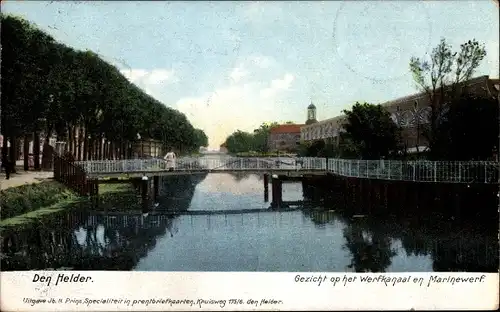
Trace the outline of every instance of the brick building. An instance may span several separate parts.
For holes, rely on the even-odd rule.
[[[392,120],[402,128],[403,143],[407,146],[408,152],[422,151],[426,148],[427,143],[421,132],[422,126],[429,122],[430,112],[430,102],[427,94],[423,92],[389,101],[381,104],[389,113],[391,113]],[[342,126],[345,121],[345,116],[341,115],[333,118],[317,122],[312,120],[301,128],[301,140],[305,141],[309,141],[322,139],[328,142],[339,144],[339,135],[342,130]],[[471,93],[488,97],[497,98],[499,91],[499,79],[491,79],[487,76],[481,76],[467,81],[462,85]],[[308,108],[308,122],[311,117],[316,115],[317,112],[311,113],[311,105]]]
[[[286,151],[291,152],[296,150],[300,142],[301,130],[302,124],[285,124],[284,125],[280,125],[271,129],[268,137],[267,146],[269,151]]]

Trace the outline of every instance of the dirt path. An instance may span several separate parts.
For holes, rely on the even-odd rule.
[[[11,174],[9,181],[5,179],[5,173],[3,170],[0,174],[0,191],[11,187],[15,187],[27,184],[38,183],[45,180],[53,178],[53,172],[43,171],[25,171],[21,168],[17,167],[17,174]]]

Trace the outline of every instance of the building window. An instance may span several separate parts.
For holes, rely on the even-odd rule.
[[[418,102],[419,101],[415,100],[414,105],[414,109],[417,109],[418,107]]]

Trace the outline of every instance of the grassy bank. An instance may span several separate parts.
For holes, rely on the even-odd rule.
[[[39,220],[43,217],[60,211],[79,207],[83,204],[88,204],[90,199],[78,195],[61,184],[55,181],[47,181],[39,183],[10,188],[0,191],[0,228],[24,225]],[[126,193],[131,191],[132,186],[128,184],[101,184],[99,188],[100,197],[102,202],[107,203],[111,202]]]
[[[133,183],[128,183],[118,184],[99,184],[99,204],[96,210],[117,210],[118,208],[122,208],[128,210],[132,208],[136,208],[140,201],[138,200],[139,194],[134,188]]]

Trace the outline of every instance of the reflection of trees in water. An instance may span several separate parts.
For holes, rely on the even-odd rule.
[[[11,230],[7,233],[2,233],[3,240],[2,247],[3,253],[1,262],[3,270],[22,270],[56,268],[70,268],[76,270],[131,270],[136,266],[139,260],[155,247],[157,238],[164,235],[168,232],[169,237],[176,233],[175,218],[166,216],[153,216],[131,215],[126,212],[109,215],[92,215],[81,210],[69,213],[61,213],[56,216],[51,216],[51,220],[25,229]],[[162,188],[160,199],[165,207],[173,207],[183,210],[187,210],[192,199],[196,185],[206,177],[206,175],[178,176],[162,181],[168,186]],[[173,184],[177,187],[167,187]]]
[[[322,227],[327,224],[332,222],[337,218],[336,214],[332,211],[309,210],[308,210],[302,210],[302,213],[306,216],[310,218],[313,223],[317,226]]]
[[[162,223],[155,226],[140,225],[142,216],[126,219],[122,216],[113,224],[106,224],[104,216],[92,216],[85,214],[71,215],[66,222],[61,223],[56,227],[49,224],[35,227],[12,233],[8,233],[3,246],[2,270],[22,270],[56,268],[70,268],[76,270],[131,270],[156,244],[157,237],[165,235],[167,229],[171,228],[173,219],[167,218]]]
[[[391,258],[396,255],[396,252],[391,248],[392,242],[391,238],[378,231],[365,231],[362,226],[356,223],[350,223],[344,228],[343,233],[345,240],[345,248],[347,248],[351,254],[351,264],[347,267],[357,272],[385,272],[387,268],[391,265]]]
[[[357,272],[384,272],[391,264],[391,258],[397,254],[391,247],[392,239],[383,232],[371,229],[358,222],[352,222],[351,220],[343,219],[344,226],[343,233],[345,241],[344,248],[348,249],[351,254],[351,264],[347,267]],[[314,224],[321,227],[328,223],[332,223],[337,219],[341,219],[338,214],[332,211],[316,211],[318,210],[307,211],[303,210],[304,215],[308,216]]]
[[[226,172],[231,175],[233,178],[235,182],[240,182],[245,179],[249,179],[250,177],[255,178],[259,181],[262,181],[263,179],[263,174],[256,174],[254,173],[231,171]]]
[[[393,237],[401,240],[402,246],[408,255],[423,256],[430,256],[433,260],[433,270],[445,272],[461,271],[480,272],[487,272],[491,271],[496,272],[498,269],[498,240],[497,233],[488,231],[469,224],[461,224],[428,220],[415,221],[411,222],[405,220],[398,222],[391,222],[387,227],[387,232]]]
[[[392,243],[399,240],[407,255],[412,256],[428,256],[433,260],[433,271],[449,272],[458,271],[481,272],[497,272],[499,264],[498,249],[498,238],[495,233],[491,233],[469,227],[452,225],[450,222],[440,223],[434,220],[427,220],[414,218],[413,220],[397,219],[380,219],[373,217],[367,217],[360,219],[352,219],[333,212],[323,211],[304,211],[304,215],[308,216],[316,225],[323,225],[327,223],[331,223],[336,219],[344,224],[343,234],[345,241],[345,247],[351,254],[351,263],[348,267],[357,272],[384,272],[391,264],[391,258],[396,255],[396,251],[391,248]]]
[[[461,239],[463,240],[451,240],[438,242],[436,248],[432,250],[432,258],[434,259],[433,268],[434,271],[452,272],[462,271],[483,272],[498,272],[498,241],[493,243],[468,239],[467,240]]]
[[[208,173],[201,173],[203,174],[163,176],[160,182],[159,197],[155,200],[160,204],[156,211],[167,210],[176,210],[183,211],[188,210],[197,185],[205,179]]]

